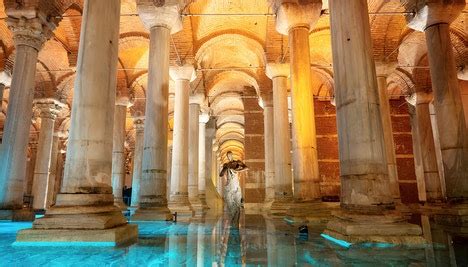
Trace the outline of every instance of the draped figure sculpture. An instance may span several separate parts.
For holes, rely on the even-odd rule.
[[[231,226],[237,228],[239,225],[240,210],[243,204],[242,193],[239,180],[238,173],[244,171],[248,169],[246,165],[242,161],[238,160],[234,160],[232,151],[228,151],[226,155],[229,161],[223,165],[223,167],[220,173],[220,176],[225,178],[224,181],[225,186],[224,189],[224,194],[225,210],[231,222]]]

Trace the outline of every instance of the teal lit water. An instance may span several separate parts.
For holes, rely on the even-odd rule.
[[[414,249],[389,246],[382,244],[376,246],[362,245],[349,248],[339,245],[324,238],[321,234],[323,226],[309,227],[309,235],[302,236],[298,234],[297,226],[292,226],[283,221],[267,220],[259,215],[247,215],[242,217],[240,229],[233,229],[221,219],[207,219],[203,222],[181,223],[154,222],[150,223],[137,223],[139,227],[139,241],[131,246],[122,248],[86,246],[76,247],[27,247],[13,245],[17,230],[31,227],[31,223],[14,223],[0,220],[0,266],[174,266],[325,266],[468,266],[468,245],[465,239],[434,228],[424,235],[432,239],[433,243],[425,248]]]

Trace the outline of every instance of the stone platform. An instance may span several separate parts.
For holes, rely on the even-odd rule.
[[[272,202],[270,210],[268,213],[269,216],[276,217],[284,217],[289,209],[290,209],[290,205],[292,204],[292,200],[291,202],[287,201],[284,202],[280,201],[273,201],[273,204]]]
[[[295,202],[291,203],[289,208],[286,213],[285,220],[292,223],[326,223],[331,219],[332,215],[332,211],[338,210],[340,206],[339,202],[320,202]]]
[[[345,241],[352,244],[361,243],[386,243],[398,245],[419,246],[426,244],[426,240],[422,237],[422,230],[420,226],[407,223],[405,219],[397,213],[393,212],[388,212],[382,215],[357,215],[341,211],[333,212],[333,219],[329,221],[325,230],[323,233],[336,239]]]
[[[169,202],[168,206],[170,210],[173,214],[177,213],[176,218],[177,216],[177,221],[187,221],[191,219],[191,218],[195,216],[195,212],[193,208],[191,207],[190,203],[173,202]]]
[[[18,232],[15,245],[33,246],[56,245],[63,243],[68,246],[79,245],[87,245],[92,246],[96,245],[109,246],[117,246],[136,242],[138,238],[138,229],[137,225],[126,224],[126,225],[116,227],[108,229],[96,230],[64,229],[26,229]]]
[[[30,222],[34,221],[35,217],[35,212],[31,209],[20,209],[16,210],[0,210],[0,220],[9,220],[19,222]]]
[[[459,228],[467,228],[468,232],[468,204],[460,204],[456,205],[446,206],[433,211],[434,217],[436,223],[441,225]]]
[[[136,209],[131,217],[130,221],[172,221],[173,217],[170,210],[168,208],[164,207],[150,207],[146,208],[140,208]]]

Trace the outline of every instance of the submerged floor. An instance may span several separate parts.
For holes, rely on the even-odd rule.
[[[285,221],[268,219],[260,215],[243,215],[241,219],[241,227],[237,229],[230,227],[229,223],[221,218],[206,218],[204,222],[182,223],[157,222],[147,223],[137,223],[139,227],[139,241],[132,246],[121,248],[88,246],[76,247],[28,247],[14,245],[17,230],[31,227],[31,223],[14,223],[0,220],[0,266],[182,266],[260,266],[350,266],[468,266],[468,246],[467,239],[432,227],[425,232],[425,237],[432,240],[432,244],[424,248],[413,249],[389,246],[385,244],[371,245],[366,244],[348,248],[329,241],[320,235],[325,225],[309,226],[309,235],[298,235],[297,226],[289,225]]]

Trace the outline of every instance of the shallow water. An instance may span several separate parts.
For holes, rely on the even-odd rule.
[[[468,266],[468,245],[465,239],[435,228],[426,229],[425,236],[434,242],[425,248],[413,248],[391,247],[386,244],[376,246],[362,245],[346,248],[330,241],[320,235],[324,225],[310,226],[308,235],[299,235],[297,228],[281,220],[268,220],[260,215],[244,215],[239,229],[233,228],[221,218],[207,218],[204,222],[182,223],[155,222],[147,223],[137,223],[139,227],[139,241],[131,246],[121,248],[88,246],[76,247],[27,247],[13,245],[17,230],[31,227],[31,223],[14,223],[0,220],[0,266],[184,266],[296,266]]]

